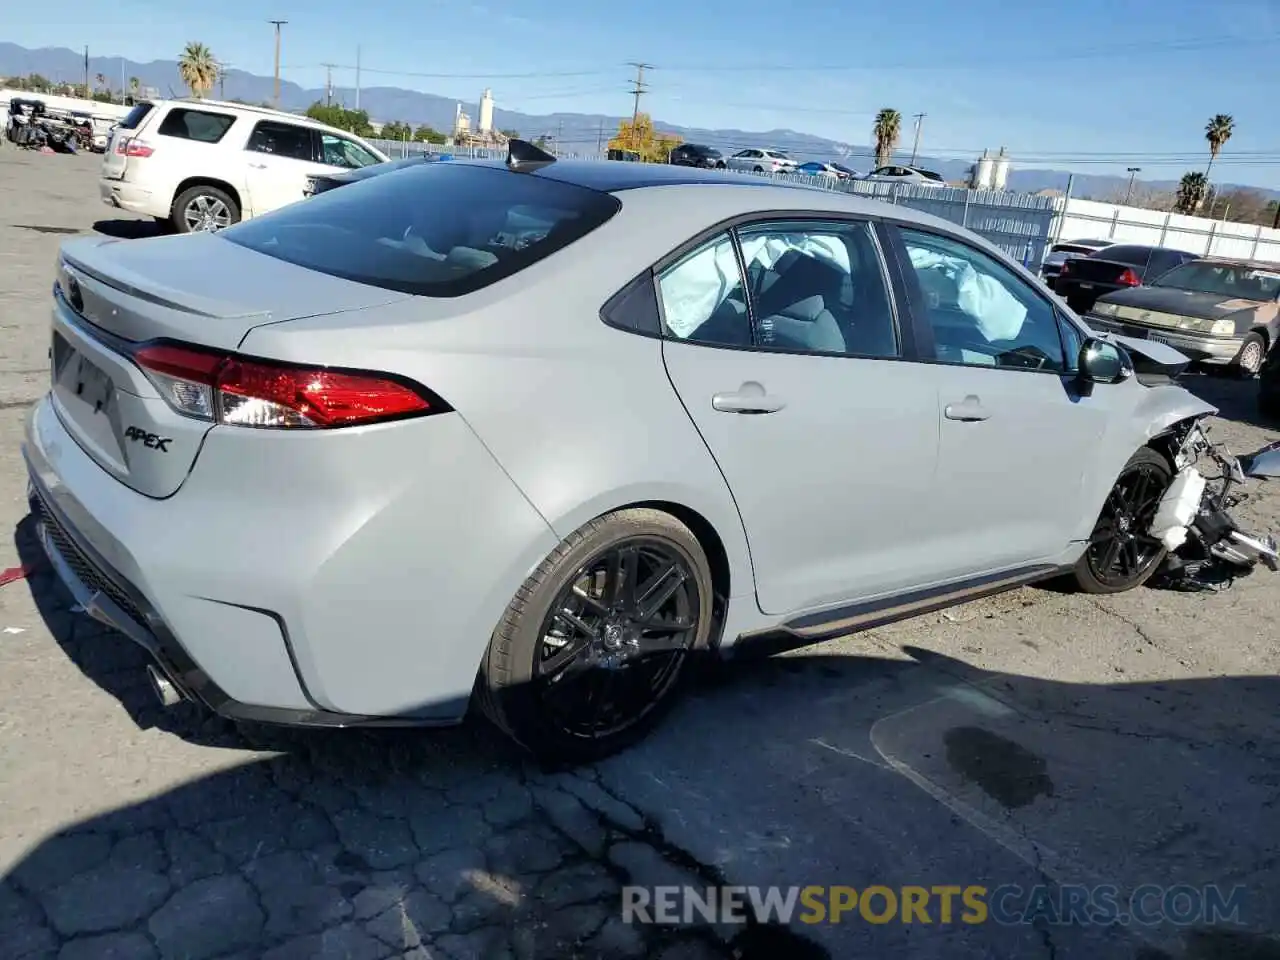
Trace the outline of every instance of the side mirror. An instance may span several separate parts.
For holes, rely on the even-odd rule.
[[[1134,369],[1128,356],[1115,344],[1096,338],[1088,338],[1081,346],[1078,361],[1078,377],[1082,394],[1089,395],[1094,384],[1114,384],[1122,382],[1133,375]]]

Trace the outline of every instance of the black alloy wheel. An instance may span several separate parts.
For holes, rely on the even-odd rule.
[[[697,634],[699,608],[698,583],[687,561],[661,540],[634,539],[615,545],[584,564],[557,596],[545,618],[535,672],[543,704],[566,735],[593,740],[622,733],[643,720],[674,683]]]
[[[685,524],[668,513],[650,508],[628,508],[595,519],[562,541],[516,593],[493,636],[478,680],[477,703],[498,727],[541,759],[553,762],[588,762],[616,752],[643,736],[669,707],[695,656],[709,648],[717,610],[710,564],[699,540]]]
[[[1163,543],[1148,533],[1160,504],[1172,481],[1172,471],[1166,458],[1150,448],[1142,448],[1130,459],[1109,493],[1077,569],[1077,581],[1087,593],[1117,593],[1138,587],[1155,573],[1167,552]]]

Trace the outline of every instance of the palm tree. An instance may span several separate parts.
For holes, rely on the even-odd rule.
[[[95,77],[95,86],[105,89],[106,87],[106,78],[104,74],[98,73]]]
[[[1205,174],[1200,172],[1188,172],[1182,176],[1177,191],[1175,203],[1175,211],[1184,214],[1194,214],[1203,203],[1206,195],[1208,182]]]
[[[1225,143],[1232,137],[1234,122],[1232,115],[1219,114],[1212,117],[1208,122],[1205,129],[1205,136],[1210,148],[1210,160],[1205,172],[1206,182],[1213,164]]]
[[[202,97],[214,86],[218,77],[218,64],[208,47],[200,42],[188,42],[178,62],[179,72],[182,81],[188,86],[193,96]]]
[[[136,77],[129,77],[128,84],[129,94],[136,98],[140,89],[140,79]]]
[[[883,108],[877,113],[873,129],[873,135],[876,147],[876,167],[889,165],[899,141],[901,126],[901,115],[897,110],[890,108]]]

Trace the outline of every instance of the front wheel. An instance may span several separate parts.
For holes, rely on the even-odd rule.
[[[1074,573],[1076,583],[1083,592],[1093,594],[1112,594],[1134,589],[1147,581],[1159,567],[1167,552],[1163,544],[1148,533],[1160,503],[1172,482],[1173,472],[1168,460],[1150,447],[1138,449],[1126,464],[1107,497],[1085,552],[1077,563]]]
[[[592,521],[563,541],[519,589],[493,636],[478,681],[479,705],[501,730],[543,760],[582,764],[614,753],[648,733],[672,702],[692,656],[708,647],[713,618],[713,583],[706,555],[693,533],[682,522],[661,511],[639,508],[619,511]]]
[[[1261,371],[1266,355],[1266,345],[1262,336],[1254,332],[1246,336],[1230,368],[1231,372],[1240,378],[1250,379],[1256,376]]]

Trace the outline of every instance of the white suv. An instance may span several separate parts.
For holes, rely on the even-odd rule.
[[[362,167],[388,160],[387,156],[355,136],[301,116],[237,103],[197,99],[140,101],[114,130],[106,148],[100,182],[101,199],[107,204],[170,223],[180,232],[216,230],[302,199],[309,174]]]

